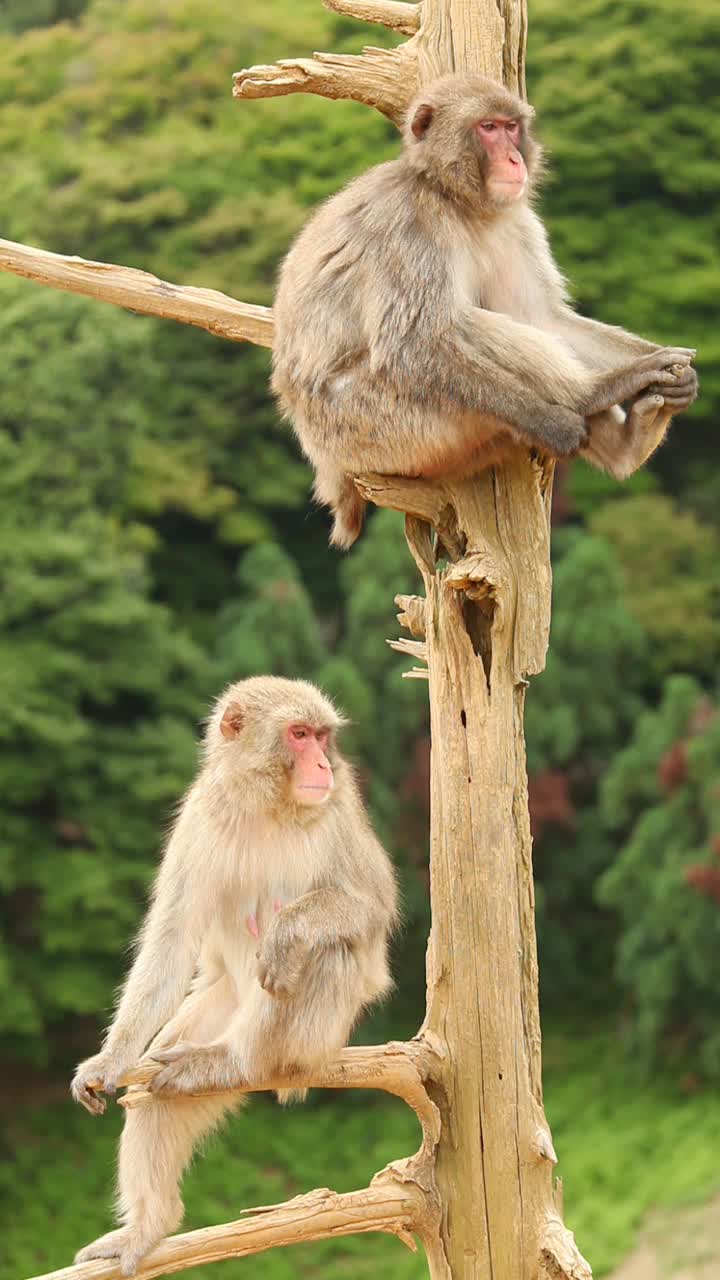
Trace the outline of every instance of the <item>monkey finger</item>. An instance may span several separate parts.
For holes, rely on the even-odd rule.
[[[655,383],[651,389],[655,394],[661,394],[666,403],[683,402],[692,402],[696,397],[696,392],[694,386],[680,385],[675,386],[669,385],[661,387]]]
[[[74,1097],[91,1115],[103,1115],[106,1109],[106,1103],[104,1099],[100,1097],[88,1086],[81,1086],[72,1092]]]
[[[690,349],[670,347],[661,348],[649,357],[649,362],[655,361],[659,361],[662,366],[674,364],[689,365],[696,354],[694,350]]]
[[[185,1056],[192,1050],[193,1046],[186,1042],[179,1042],[174,1045],[164,1048],[156,1049],[149,1055],[152,1061],[164,1064],[168,1064],[176,1061]]]
[[[146,1089],[153,1094],[160,1093],[169,1093],[179,1091],[179,1073],[175,1066],[171,1064],[162,1070],[145,1085]]]

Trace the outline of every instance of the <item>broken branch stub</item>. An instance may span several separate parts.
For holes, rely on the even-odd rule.
[[[324,7],[334,12],[352,17],[360,21],[375,23],[411,35],[420,28],[420,4],[406,3],[401,0],[322,0]]]
[[[233,96],[240,99],[255,99],[282,96],[299,92],[317,94],[326,98],[354,100],[374,108],[399,125],[418,82],[417,61],[404,45],[395,50],[366,47],[361,55],[339,55],[316,53],[310,58],[283,59],[274,64],[252,66],[233,75]]]

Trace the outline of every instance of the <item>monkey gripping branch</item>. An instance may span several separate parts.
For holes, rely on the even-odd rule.
[[[566,313],[558,295],[556,318],[573,329],[562,332],[580,361],[549,370],[567,397],[540,412],[541,390],[521,386],[519,399],[508,392],[501,406],[516,434],[483,472],[466,480],[359,474],[351,459],[344,462],[356,488],[336,490],[318,473],[318,495],[336,509],[355,511],[358,499],[405,511],[408,544],[423,577],[425,597],[398,597],[400,622],[412,636],[392,643],[421,664],[411,674],[429,678],[432,732],[431,929],[427,959],[427,1013],[417,1037],[409,1043],[344,1049],[331,1062],[301,1079],[271,1079],[243,1089],[378,1087],[405,1100],[418,1115],[423,1137],[418,1152],[379,1171],[368,1187],[343,1196],[323,1188],[279,1205],[249,1211],[236,1222],[170,1237],[145,1257],[137,1274],[147,1278],[288,1243],[367,1231],[392,1233],[411,1247],[423,1242],[432,1280],[589,1280],[591,1271],[562,1222],[560,1189],[552,1184],[556,1156],[543,1110],[534,903],[523,725],[526,679],[544,667],[550,617],[549,511],[553,462],[513,442],[548,442],[554,408],[571,438],[579,417],[596,414],[604,426],[594,460],[611,468],[622,440],[625,472],[640,464],[660,441],[671,416],[695,395],[692,353],[680,348],[665,350]],[[365,102],[399,124],[415,91],[453,71],[483,73],[509,90],[492,119],[480,121],[486,156],[497,144],[488,137],[498,123],[510,139],[500,145],[506,170],[523,140],[503,104],[524,97],[526,0],[323,0],[329,8],[411,36],[394,50],[367,48],[359,57],[320,54],[238,72],[233,93],[241,100],[304,92]],[[273,314],[209,290],[182,288],[129,268],[69,258],[1,240],[0,267],[36,281],[201,327],[232,340],[274,345]],[[588,378],[581,357],[609,347],[631,372],[631,383]],[[154,1108],[152,1063],[125,1073],[125,1108]],[[43,1280],[118,1280],[117,1260],[94,1260],[47,1275]],[[516,375],[555,355],[524,327]],[[620,392],[636,398],[622,433],[612,407]],[[430,118],[421,112],[411,123],[414,137],[423,138]],[[357,530],[351,522],[340,527],[339,541],[351,541]],[[318,466],[298,419],[298,402],[290,405],[306,449]]]

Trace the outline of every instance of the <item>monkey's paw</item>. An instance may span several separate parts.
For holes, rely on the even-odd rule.
[[[76,1264],[98,1259],[107,1259],[120,1257],[124,1247],[128,1242],[131,1233],[129,1228],[122,1227],[101,1236],[84,1247],[77,1252],[74,1259]]]
[[[102,1115],[106,1108],[105,1100],[97,1096],[99,1092],[114,1094],[124,1074],[134,1063],[134,1058],[119,1054],[102,1052],[80,1063],[71,1084],[71,1092],[73,1099],[94,1115]]]
[[[303,939],[296,937],[285,941],[279,936],[273,936],[272,930],[258,954],[258,979],[262,988],[270,995],[279,998],[289,998],[296,992],[311,949]]]
[[[233,1070],[233,1062],[228,1048],[223,1045],[198,1046],[183,1041],[168,1048],[153,1050],[149,1056],[153,1062],[161,1063],[161,1070],[148,1082],[147,1087],[150,1092],[165,1095],[200,1094],[233,1087],[241,1083],[239,1070]]]

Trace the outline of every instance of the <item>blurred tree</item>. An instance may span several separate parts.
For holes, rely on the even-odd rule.
[[[568,1000],[608,1002],[607,978],[615,935],[609,915],[599,913],[593,891],[597,876],[613,858],[613,843],[598,817],[598,787],[605,770],[643,707],[641,692],[647,668],[647,639],[622,602],[622,571],[608,542],[572,529],[557,532],[555,539],[554,594],[550,649],[545,674],[532,682],[528,693],[526,722],[531,811],[536,848],[534,858],[538,880],[538,927],[544,1002],[567,1005]]]
[[[0,0],[0,30],[15,31],[23,31],[35,27],[45,26],[78,17],[89,5],[90,0]]]
[[[599,900],[617,910],[623,926],[617,952],[617,973],[632,997],[631,1043],[648,1058],[669,1056],[709,1077],[720,1078],[720,993],[717,982],[716,959],[720,942],[720,716],[698,683],[685,675],[669,678],[659,707],[640,716],[630,745],[615,756],[602,788],[602,810],[609,829],[622,832],[624,841],[614,865],[600,878]]]
[[[167,610],[149,599],[144,555],[131,530],[123,532],[112,518],[91,510],[49,517],[34,499],[35,488],[20,483],[27,500],[23,509],[15,480],[24,481],[25,468],[20,449],[0,436],[0,517],[4,574],[0,613],[0,1029],[7,1047],[44,1059],[54,1032],[62,1028],[64,1042],[72,1039],[72,1015],[101,1015],[122,968],[123,956],[150,873],[160,830],[191,770],[195,752],[193,728],[204,661],[187,637],[171,624]]]
[[[622,596],[629,612],[636,618],[649,640],[646,655],[650,671],[657,676],[679,669],[713,678],[720,654],[720,586],[717,569],[720,561],[720,534],[710,525],[704,525],[690,512],[682,512],[668,496],[648,494],[611,503],[597,511],[589,522],[591,530],[607,539],[613,546],[622,569]]]
[[[237,573],[239,588],[237,596],[220,610],[217,620],[217,652],[222,675],[229,681],[265,673],[294,678],[313,679],[327,654],[309,597],[302,584],[295,563],[280,547],[271,543],[260,543],[242,558]]]

